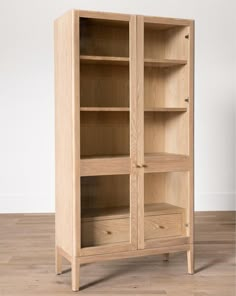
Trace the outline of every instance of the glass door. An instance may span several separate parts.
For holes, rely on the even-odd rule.
[[[139,66],[138,73],[138,82],[140,90],[138,100],[139,128],[138,149],[138,175],[140,187],[139,194],[139,205],[138,212],[143,221],[139,221],[139,231],[138,240],[140,249],[162,246],[175,239],[178,244],[186,243],[187,230],[189,217],[189,172],[190,168],[189,149],[189,125],[190,119],[189,96],[189,49],[189,27],[184,23],[165,20],[158,18],[151,18],[139,16],[137,21],[138,35],[137,61]]]
[[[136,159],[135,150],[136,144],[133,135],[134,102],[134,92],[135,74],[133,70],[135,61],[135,43],[130,41],[135,39],[135,18],[128,15],[88,13],[83,12],[80,16],[80,144],[81,151],[80,160],[81,182],[81,247],[80,254],[85,256],[131,250],[136,248],[137,240],[137,234],[135,226],[137,215],[135,183],[137,178],[131,169],[131,165]]]

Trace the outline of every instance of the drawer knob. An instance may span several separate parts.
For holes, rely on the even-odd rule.
[[[110,231],[106,231],[104,232],[108,235],[111,235],[113,233]]]
[[[165,229],[165,227],[161,225],[157,225],[156,223],[155,227],[158,229]]]

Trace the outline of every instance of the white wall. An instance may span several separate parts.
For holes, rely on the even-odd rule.
[[[76,8],[91,10],[187,18],[195,19],[196,32],[195,69],[195,173],[196,210],[229,210],[234,208],[235,188],[235,110],[235,55],[236,49],[233,45],[236,25],[233,21],[236,9],[235,0],[212,0],[149,0],[141,1],[129,0],[109,1],[102,0],[98,1],[46,0],[35,1],[25,0],[9,0],[0,2],[0,212],[54,212],[54,101],[53,58],[53,20],[69,9]]]

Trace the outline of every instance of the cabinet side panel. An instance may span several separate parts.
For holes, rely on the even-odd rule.
[[[56,158],[55,160],[56,166],[55,175],[56,189],[55,187],[56,201],[56,245],[60,247],[71,256],[72,254],[72,217],[73,195],[73,168],[72,145],[72,15],[71,11],[55,21],[54,27],[55,65],[55,154]]]

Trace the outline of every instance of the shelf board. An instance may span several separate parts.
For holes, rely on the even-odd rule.
[[[143,111],[148,112],[186,112],[187,110],[187,108],[183,107],[158,107],[156,108],[145,108],[145,110]]]
[[[111,112],[109,111],[116,112],[129,112],[129,107],[80,107],[80,111],[93,112]]]
[[[80,161],[80,172],[81,176],[88,176],[109,175],[130,174],[131,170],[131,159],[128,155],[112,156],[105,155],[103,156],[91,156],[84,158],[83,157]]]
[[[145,153],[144,155],[145,163],[147,162],[151,163],[149,162],[167,161],[183,161],[187,159],[188,159],[188,155],[178,154],[162,152],[157,152],[159,153]]]
[[[144,156],[145,159],[161,160],[163,161],[168,160],[186,160],[188,157],[188,155],[178,154],[163,152],[159,152],[155,153],[145,153]],[[111,160],[121,158],[126,159],[130,159],[130,157],[128,154],[112,155],[106,154],[108,155],[95,155],[85,156],[81,156],[81,160],[91,160],[104,159]]]
[[[94,221],[101,220],[105,220],[120,219],[129,218],[130,216],[129,208],[128,206],[124,206],[122,207],[117,207],[89,209],[82,209],[82,222]],[[144,215],[147,216],[155,216],[164,214],[168,214],[183,213],[184,209],[167,203],[156,203],[154,204],[146,204],[144,208]]]
[[[130,159],[130,156],[127,154],[117,154],[115,155],[106,154],[102,155],[93,155],[85,156],[81,156],[81,160],[86,160],[101,159],[108,159],[112,160],[114,159],[121,158]]]
[[[170,67],[186,65],[187,64],[187,60],[171,59],[155,59],[148,58],[144,59],[144,65],[148,67]]]
[[[103,64],[120,65],[128,65],[129,63],[129,58],[127,57],[123,57],[105,56],[94,56],[84,55],[80,55],[80,59],[81,63],[88,64]]]

